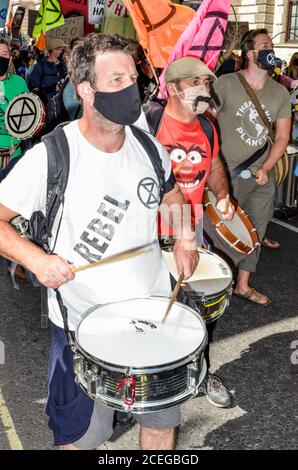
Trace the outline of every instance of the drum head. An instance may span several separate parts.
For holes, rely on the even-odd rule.
[[[198,249],[200,259],[197,267],[191,278],[185,281],[184,285],[194,291],[201,295],[205,295],[207,296],[216,294],[225,290],[229,287],[232,281],[232,273],[227,263],[217,255],[208,251],[202,249]],[[163,251],[163,254],[167,263],[169,271],[176,280],[179,278],[174,257],[172,252]]]
[[[233,219],[230,221],[223,220],[221,212],[217,210],[216,205],[217,202],[214,193],[208,190],[208,196],[211,203],[213,207],[219,218],[227,228],[229,230],[233,233],[236,238],[240,240],[245,244],[246,244],[253,249],[254,245],[249,231],[248,229],[237,213],[235,212]],[[225,239],[222,233],[218,233]],[[230,241],[226,240],[228,243]]]
[[[174,303],[166,321],[162,324],[161,322],[165,314],[169,298],[151,298],[135,299],[94,307],[85,314],[78,326],[76,332],[76,339],[80,347],[90,355],[102,361],[118,366],[139,368],[148,367],[156,367],[178,361],[196,351],[204,342],[206,331],[203,320],[190,308],[179,303]]]
[[[39,128],[44,118],[44,110],[43,105],[39,97],[32,93],[21,93],[14,98],[9,104],[5,113],[5,127],[10,135],[20,140],[32,137]]]

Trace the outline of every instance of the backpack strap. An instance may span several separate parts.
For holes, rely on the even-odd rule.
[[[174,186],[176,182],[172,171],[170,177],[166,183],[165,178],[165,173],[160,156],[159,152],[156,146],[150,137],[144,131],[137,127],[131,124],[130,128],[132,132],[135,137],[143,147],[147,154],[150,159],[154,169],[157,176],[160,189],[160,202],[162,201],[164,194],[170,191]]]
[[[61,126],[56,128],[50,133],[43,137],[42,140],[46,145],[48,160],[47,198],[46,201],[46,224],[48,237],[51,238],[53,225],[60,206],[60,205],[64,203],[64,193],[67,185],[70,161],[69,148],[68,142],[63,128]]]
[[[67,185],[69,172],[70,160],[70,154],[69,147],[66,135],[61,124],[53,130],[53,131],[42,138],[42,140],[46,146],[48,165],[47,188],[46,211],[46,218],[45,223],[46,225],[47,237],[51,239],[53,225],[57,214],[61,204],[64,205],[64,194]],[[73,344],[71,335],[68,324],[68,315],[67,308],[64,306],[61,295],[58,289],[54,289],[61,314],[65,333],[70,346]],[[62,215],[61,216],[57,231],[56,240],[59,231]],[[52,253],[54,248],[53,246]]]
[[[157,135],[161,124],[162,118],[165,108],[166,101],[162,100],[157,100],[159,101],[154,100],[149,102],[147,109],[145,112],[146,117],[150,132],[153,136]]]
[[[212,124],[208,118],[202,114],[198,114],[198,119],[203,130],[207,137],[210,144],[211,150],[211,155],[213,155],[214,145],[214,129]]]

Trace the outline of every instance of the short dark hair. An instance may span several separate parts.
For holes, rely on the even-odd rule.
[[[260,29],[251,30],[247,32],[242,36],[241,41],[241,60],[242,58],[241,67],[242,69],[246,69],[248,67],[249,61],[247,55],[249,51],[254,49],[254,41],[257,36],[261,34],[264,34],[269,35],[268,30],[264,28],[260,28]]]
[[[83,39],[80,43],[76,45],[71,54],[68,64],[68,70],[71,82],[74,86],[77,96],[80,99],[77,93],[77,86],[82,82],[86,81],[93,85],[96,79],[95,72],[95,66],[96,54],[99,52],[105,53],[103,52],[119,51],[133,56],[135,52],[135,47],[133,43],[117,34],[109,35],[95,33],[91,33]]]
[[[6,46],[9,54],[10,56],[11,54],[9,43],[5,38],[1,37],[0,38],[0,45],[2,44]]]

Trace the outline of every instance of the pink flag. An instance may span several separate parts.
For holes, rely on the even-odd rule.
[[[168,64],[181,57],[190,56],[198,58],[204,61],[211,70],[214,70],[216,64],[224,41],[224,35],[227,24],[231,4],[231,0],[203,0],[203,1],[192,20],[185,29],[172,51],[168,60]],[[164,78],[164,71],[160,77],[160,93],[166,99],[167,93]]]

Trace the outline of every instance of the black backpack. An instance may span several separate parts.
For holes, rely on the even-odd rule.
[[[61,123],[68,122],[70,119],[69,113],[65,107],[63,100],[63,95],[65,88],[69,82],[69,76],[67,76],[62,85],[61,88],[48,102],[46,106],[46,133],[50,132]],[[81,106],[79,103],[74,118],[76,120],[81,110]]]
[[[46,201],[46,214],[44,215],[40,210],[33,213],[29,222],[31,240],[40,246],[48,253],[52,253],[55,248],[56,240],[52,249],[50,249],[49,240],[52,236],[52,230],[56,216],[61,205],[63,210],[64,196],[67,185],[69,172],[69,160],[70,158],[68,141],[62,126],[67,123],[63,123],[63,125],[56,127],[53,131],[42,138],[47,150],[48,162],[47,196]],[[164,171],[157,147],[146,133],[137,127],[130,126],[133,134],[143,147],[149,157],[157,176],[160,192],[160,202],[165,193],[169,192],[175,185],[175,178],[172,173],[170,177],[166,183]],[[62,216],[61,216],[57,232],[56,239],[59,231]]]

